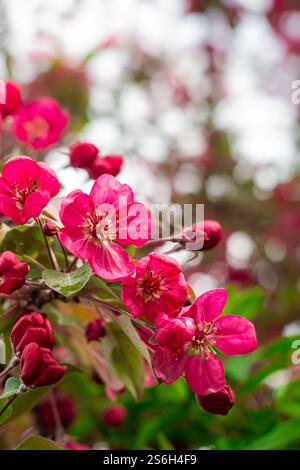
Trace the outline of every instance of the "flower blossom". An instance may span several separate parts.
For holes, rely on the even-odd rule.
[[[0,92],[0,117],[5,118],[12,115],[18,111],[22,104],[22,100],[21,93],[19,86],[15,82],[11,81],[7,81],[4,85],[4,102],[2,102],[1,89]]]
[[[139,317],[146,316],[148,320],[155,321],[157,315],[163,312],[169,316],[176,316],[179,311],[182,307],[187,297],[187,285],[180,266],[175,260],[170,257],[160,253],[151,253],[137,262],[135,275],[124,280],[121,296],[124,303],[135,317]]]
[[[64,226],[59,233],[60,241],[72,254],[88,261],[96,275],[110,281],[117,281],[125,278],[134,272],[135,268],[128,253],[122,245],[130,245],[141,246],[150,238],[153,228],[154,221],[152,215],[143,204],[134,201],[134,194],[128,185],[122,184],[111,175],[103,175],[96,180],[89,196],[80,190],[75,190],[66,197],[61,206],[60,217]]]
[[[20,288],[24,285],[26,276],[29,271],[29,267],[27,263],[23,263],[10,251],[6,251],[1,254],[0,259],[0,293],[9,294]]]
[[[21,357],[20,370],[20,377],[25,385],[32,388],[37,387],[55,384],[61,380],[68,366],[59,365],[53,357],[51,351],[46,348],[41,348],[37,343],[29,343],[24,349]]]
[[[57,102],[51,98],[47,97],[44,97],[23,106],[19,110],[14,116],[12,123],[12,131],[18,140],[26,144],[34,150],[41,150],[46,149],[55,144],[60,140],[61,136],[68,124],[68,115],[62,110]]]
[[[2,169],[2,176],[0,176],[0,212],[8,217],[18,224],[24,224],[32,217],[34,218],[39,216],[44,208],[49,202],[60,190],[60,186],[55,172],[42,162],[37,162],[26,156],[18,156],[12,158],[5,163]]]
[[[189,319],[185,334],[182,330],[182,323],[175,325],[171,321],[167,324],[158,319],[156,335],[158,346],[153,357],[153,366],[158,378],[167,383],[171,383],[183,374],[189,386],[195,394],[202,396],[217,392],[226,384],[224,368],[221,360],[214,350],[218,349],[221,353],[230,355],[251,353],[256,347],[257,343],[254,325],[243,317],[236,315],[221,315],[227,300],[227,293],[225,289],[216,289],[207,292],[199,297],[192,306],[184,308],[178,318],[185,321]],[[194,334],[191,339],[192,331],[192,325],[194,325]],[[188,342],[183,342],[186,334]],[[166,332],[169,328],[169,336]]]
[[[35,343],[44,348],[52,349],[54,342],[54,335],[52,327],[49,321],[41,313],[33,312],[21,316],[17,321],[14,326],[11,333],[11,340],[15,354],[23,351],[26,346],[31,343]]]

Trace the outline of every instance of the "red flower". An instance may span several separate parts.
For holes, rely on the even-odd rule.
[[[179,264],[172,258],[163,254],[157,253],[151,253],[139,261],[136,266],[136,274],[132,277],[127,278],[123,283],[123,287],[121,297],[124,303],[135,317],[142,317],[144,314],[150,321],[154,321],[158,314],[162,312],[170,316],[175,316],[182,307],[187,297],[187,285]]]
[[[120,428],[122,426],[127,414],[127,412],[125,408],[121,405],[114,405],[106,409],[103,418],[104,418],[104,422],[109,426],[116,428]]]
[[[160,314],[157,319],[156,322],[157,329],[156,338],[157,343],[165,350],[170,352],[179,350],[184,347],[186,343],[190,342],[195,334],[195,324],[192,318],[179,317],[175,318],[170,318],[165,314]]]
[[[5,102],[2,104],[0,100],[0,114],[4,118],[17,112],[22,105],[22,101],[21,92],[19,86],[15,82],[11,81],[7,81],[5,84],[4,96]]]
[[[153,355],[153,366],[158,378],[167,383],[171,383],[184,373],[186,381],[194,393],[201,396],[217,392],[225,385],[225,374],[222,362],[215,352],[214,348],[227,355],[245,354],[253,351],[256,347],[257,343],[254,325],[246,319],[237,315],[221,315],[227,300],[227,293],[225,289],[216,289],[207,292],[199,297],[192,306],[184,308],[179,317],[193,320],[195,327],[195,333],[190,341],[183,348],[180,340],[177,351],[174,350],[174,338],[169,335],[169,351],[164,340],[164,348],[158,347]],[[161,334],[160,329],[166,329],[165,325],[158,324],[156,335],[159,339]],[[191,326],[188,325],[187,337]],[[180,330],[180,339],[184,337]],[[166,340],[167,334],[163,339]]]
[[[45,163],[37,162],[26,156],[18,156],[11,159],[5,163],[2,169],[2,175],[0,178],[0,212],[8,217],[18,224],[24,224],[32,217],[38,217],[44,208],[55,195],[59,192],[60,186],[56,174]]]
[[[97,276],[112,281],[121,280],[134,272],[134,266],[127,251],[121,245],[133,244],[137,246],[143,245],[151,236],[154,223],[151,213],[147,210],[143,204],[135,202],[133,193],[129,186],[122,184],[110,175],[103,175],[96,180],[89,196],[80,190],[74,191],[66,197],[61,206],[60,217],[64,226],[59,233],[60,240],[72,254],[88,261]]]
[[[76,142],[70,146],[70,161],[72,166],[76,168],[87,168],[91,166],[95,160],[99,153],[99,149],[94,145],[88,142]]]
[[[68,123],[68,115],[64,112],[62,110],[57,102],[51,98],[47,97],[44,97],[30,103],[21,107],[15,116],[12,125],[12,131],[17,139],[34,149],[37,150],[45,149],[57,143],[60,139]]]
[[[33,312],[22,316],[18,319],[13,328],[11,334],[11,340],[13,347],[15,353],[22,352],[27,345],[31,343],[35,343],[41,347],[52,349],[54,342],[54,334],[50,323],[43,315],[39,313]]]
[[[85,333],[88,340],[88,341],[97,340],[99,339],[99,337],[104,335],[104,322],[100,319],[95,319],[88,323]]]
[[[110,155],[112,156],[101,157],[103,158],[97,158],[88,169],[89,175],[92,179],[96,179],[100,176],[104,174],[109,174],[116,177],[119,173],[123,164],[123,156],[114,155],[116,156]]]
[[[55,404],[59,417],[60,421],[64,427],[68,426],[73,422],[76,417],[76,408],[74,400],[70,396],[62,394],[55,393],[54,396]],[[39,405],[38,411],[39,419],[43,428],[49,432],[54,432],[57,424],[56,419],[54,413],[52,400],[46,397]]]
[[[54,237],[58,232],[58,228],[54,221],[47,219],[43,224],[43,231],[46,236],[50,237]]]
[[[196,396],[197,401],[202,408],[210,413],[214,414],[227,415],[233,406],[235,402],[235,396],[234,392],[230,386],[226,384],[221,388],[217,392],[202,396]]]
[[[41,348],[37,343],[30,343],[25,348],[22,354],[20,368],[20,376],[25,385],[29,387],[37,387],[55,384],[61,380],[68,366],[61,366],[54,359],[50,350],[45,348]]]
[[[221,226],[218,221],[212,220],[205,220],[194,224],[190,227],[184,230],[182,236],[182,241],[185,245],[185,248],[189,250],[200,251],[204,251],[209,250],[213,248],[220,242],[223,237],[223,230]]]
[[[5,251],[0,257],[0,293],[9,294],[22,287],[25,282],[25,278],[29,271],[29,266],[25,263],[20,262],[18,258],[10,251]]]

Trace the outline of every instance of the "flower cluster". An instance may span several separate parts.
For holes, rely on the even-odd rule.
[[[69,151],[70,162],[73,167],[84,169],[87,171],[90,178],[95,179],[105,174],[109,174],[113,176],[117,176],[122,168],[123,162],[123,157],[119,155],[114,155],[100,156],[100,150],[93,144],[89,142],[79,141],[71,145]]]
[[[10,336],[14,356],[0,375],[0,387],[17,365],[21,385],[16,394],[29,393],[32,388],[56,385],[65,374],[67,366],[59,364],[67,358],[83,367],[90,359],[94,380],[104,385],[107,397],[114,402],[130,382],[124,376],[126,370],[118,374],[118,367],[109,363],[109,355],[102,354],[102,343],[114,356],[120,332],[112,327],[115,315],[120,316],[121,331],[132,346],[122,347],[120,357],[128,350],[129,355],[138,341],[137,353],[147,347],[151,361],[142,360],[144,372],[140,377],[142,388],[152,387],[159,381],[170,384],[182,376],[196,396],[199,406],[211,413],[227,415],[235,401],[234,392],[226,382],[225,373],[220,354],[230,355],[251,353],[256,347],[256,336],[253,324],[241,316],[222,313],[227,300],[226,289],[216,289],[205,293],[196,300],[179,263],[171,255],[148,250],[155,225],[153,214],[141,203],[137,201],[131,187],[116,180],[124,159],[117,155],[101,156],[98,147],[88,142],[79,141],[70,145],[68,153],[72,167],[85,169],[94,181],[89,195],[78,188],[63,198],[55,215],[51,214],[51,200],[61,191],[57,175],[49,166],[28,156],[15,156],[4,163],[0,180],[0,213],[8,219],[7,231],[14,224],[21,225],[35,233],[32,242],[44,243],[44,249],[32,257],[17,251],[18,255],[7,249],[0,255],[0,296],[10,306],[4,312],[4,318],[15,319]],[[24,105],[18,85],[8,82],[6,86],[6,102],[0,109],[2,120],[8,123],[16,138],[35,150],[43,150],[58,142],[67,124],[67,116],[52,98],[42,98]],[[174,243],[174,251],[182,250],[199,252],[213,249],[223,239],[223,229],[216,220],[205,220],[194,224],[168,240]],[[76,418],[76,409],[72,400],[55,388],[39,405],[40,426],[47,432],[57,434],[57,427],[69,425]],[[69,303],[69,298],[79,305],[78,315],[87,303],[96,315],[84,317],[84,326],[79,321],[73,331],[68,322],[60,321],[64,328],[58,328],[59,335],[67,335],[68,341],[53,351],[55,341],[53,328],[45,313],[65,309],[59,302]],[[123,406],[116,404],[103,411],[103,423],[114,428],[121,428],[128,412]],[[66,436],[56,440],[67,449],[89,448],[73,442]],[[86,357],[77,359],[78,343],[85,351]],[[124,320],[125,316],[130,317],[130,325],[138,331],[132,331]],[[70,352],[67,345],[73,341],[77,346]],[[15,227],[21,234],[24,227]],[[147,248],[140,256],[141,247]]]

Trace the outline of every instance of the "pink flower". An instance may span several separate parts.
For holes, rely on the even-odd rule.
[[[67,113],[63,112],[58,103],[50,97],[44,97],[23,106],[19,110],[15,115],[12,124],[12,131],[17,139],[34,149],[37,150],[45,149],[57,143],[60,139],[62,134],[68,123],[68,117]]]
[[[82,142],[78,141],[80,142],[76,142],[70,146],[70,161],[72,166],[76,168],[87,168],[91,166],[95,160],[99,153],[99,149],[91,143],[87,142]]]
[[[98,158],[94,161],[88,169],[89,175],[93,180],[104,174],[109,174],[113,176],[117,176],[121,169],[123,162],[123,156],[114,155],[116,156],[111,155],[106,157]]]
[[[66,197],[61,206],[60,217],[64,227],[60,230],[59,238],[69,251],[80,258],[88,260],[95,274],[110,281],[118,281],[132,274],[135,268],[129,255],[122,245],[132,245],[141,246],[150,238],[153,228],[154,221],[152,215],[143,204],[135,202],[133,193],[129,186],[122,184],[111,175],[103,175],[96,180],[89,196],[80,190],[74,191]]]
[[[236,315],[228,315],[220,316],[227,301],[227,293],[225,289],[216,289],[207,292],[199,297],[192,306],[184,308],[179,317],[193,319],[195,326],[195,334],[183,349],[180,341],[180,348],[175,352],[172,347],[174,339],[170,338],[171,347],[167,348],[158,347],[153,358],[153,366],[158,378],[167,383],[171,383],[184,373],[186,381],[194,393],[200,396],[211,394],[216,392],[226,384],[224,370],[222,362],[215,352],[214,348],[225,354],[231,355],[251,353],[257,345],[254,325],[243,317]],[[167,327],[158,325],[157,338],[161,335],[160,329]],[[180,337],[184,337],[181,331]]]
[[[0,259],[0,293],[9,294],[20,288],[24,285],[26,276],[29,271],[29,267],[27,263],[23,263],[10,251],[6,251],[1,254]]]
[[[179,350],[184,347],[186,343],[190,342],[195,334],[195,324],[192,318],[185,317],[169,318],[166,314],[162,313],[157,317],[156,324],[157,329],[156,332],[156,341],[159,345],[163,349],[170,352]]]
[[[32,217],[38,217],[44,208],[55,195],[59,192],[60,186],[56,175],[45,163],[37,162],[26,156],[18,156],[11,159],[5,163],[2,169],[2,177],[0,177],[0,212],[8,217],[18,224],[24,224]]]
[[[0,99],[0,115],[5,118],[16,113],[22,104],[22,100],[20,88],[16,83],[8,80],[5,84],[4,99],[5,103],[1,103]],[[1,99],[1,94],[0,97]]]
[[[182,307],[187,297],[187,285],[179,264],[172,258],[163,254],[157,253],[151,253],[143,258],[137,263],[135,276],[131,277],[123,281],[123,287],[121,297],[124,303],[135,317],[141,317],[144,315],[151,321],[155,321],[158,314],[162,312],[169,316],[176,316],[178,312]]]

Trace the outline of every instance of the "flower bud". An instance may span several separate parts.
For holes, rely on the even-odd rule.
[[[210,413],[214,414],[227,415],[233,406],[235,402],[235,396],[234,392],[230,386],[226,384],[226,385],[221,388],[218,392],[209,394],[208,395],[200,396],[196,395],[197,402],[203,409]]]
[[[47,219],[43,224],[43,231],[46,236],[50,237],[54,237],[58,232],[58,228],[54,221]]]
[[[45,348],[41,348],[37,343],[30,343],[25,348],[22,354],[20,368],[20,377],[25,385],[31,388],[55,384],[61,380],[67,368],[68,367],[59,365],[54,359],[50,350]]]
[[[121,405],[113,405],[105,410],[104,417],[104,422],[109,426],[116,428],[120,428],[122,425],[126,417],[127,413],[126,409]]]
[[[109,174],[113,176],[117,176],[121,169],[123,162],[123,157],[115,155],[117,156],[108,156],[96,159],[93,163],[88,169],[89,175],[92,179],[96,179],[100,176],[104,174]]]
[[[74,400],[70,396],[61,394],[55,393],[53,398],[55,401],[54,406],[56,406],[57,411],[61,423],[64,427],[68,427],[72,423],[76,417],[76,408]],[[46,398],[40,402],[38,410],[38,414],[40,422],[43,428],[48,432],[54,432],[57,424],[52,401],[48,398]]]
[[[209,250],[213,248],[220,242],[223,237],[223,230],[221,226],[218,221],[212,220],[205,220],[194,224],[190,227],[184,230],[181,237],[180,242],[185,244],[185,248],[189,250],[196,251],[204,251]]]
[[[27,263],[23,263],[10,251],[4,251],[0,257],[0,293],[9,294],[22,287],[25,282],[25,278],[29,271],[29,267]]]
[[[90,321],[86,328],[85,334],[88,341],[97,340],[102,336],[104,335],[104,324],[103,320],[99,319],[95,319],[95,320]]]
[[[72,166],[76,168],[86,168],[90,167],[98,155],[100,150],[94,145],[90,143],[86,142],[77,142],[70,146],[70,161]]]
[[[15,113],[19,109],[22,104],[22,100],[21,93],[19,86],[15,83],[11,81],[7,81],[5,84],[4,99],[4,103],[1,103],[0,99],[0,114],[4,118]]]
[[[43,315],[39,313],[33,312],[22,316],[17,320],[12,330],[11,335],[11,340],[13,347],[15,353],[19,353],[23,351],[26,346],[31,343],[35,343],[41,347],[52,349],[54,342],[54,334],[50,323]]]

